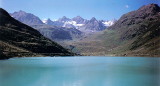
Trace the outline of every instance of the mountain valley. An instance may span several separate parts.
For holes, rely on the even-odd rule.
[[[136,56],[155,57],[159,57],[160,55],[160,7],[156,4],[151,4],[149,5],[143,6],[137,10],[135,11],[133,11],[123,15],[116,23],[107,29],[100,33],[96,36],[91,36],[87,38],[82,41],[71,43],[75,46],[77,46],[84,55],[100,55],[105,56],[103,55],[120,56]],[[94,49],[94,53],[93,51]]]
[[[48,18],[47,20],[42,20],[33,14],[22,11],[11,13],[10,14],[11,16],[19,21],[28,25],[38,31],[44,36],[49,39],[58,43],[62,46],[75,53],[76,53],[87,56],[89,55],[94,56],[136,56],[155,57],[159,57],[160,55],[160,7],[156,4],[151,4],[143,6],[142,7],[134,11],[132,11],[121,16],[119,20],[112,20],[108,21],[102,20],[98,20],[94,17],[89,20],[85,19],[84,19],[80,16],[75,17],[71,19],[64,16],[54,21]]]

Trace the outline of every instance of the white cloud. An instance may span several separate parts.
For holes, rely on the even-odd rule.
[[[125,8],[129,8],[129,5],[125,5]]]

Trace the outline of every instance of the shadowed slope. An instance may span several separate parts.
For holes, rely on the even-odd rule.
[[[0,9],[0,46],[1,48],[0,53],[1,57],[0,59],[3,59],[3,57],[9,58],[12,57],[17,57],[34,56],[53,56],[57,55],[59,56],[74,55],[74,54],[68,51],[61,46],[54,42],[53,42],[50,40],[41,35],[38,31],[16,20],[9,15],[6,11],[1,8]]]

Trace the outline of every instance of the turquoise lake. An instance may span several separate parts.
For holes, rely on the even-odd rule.
[[[57,57],[59,58],[51,57],[44,57],[18,58],[14,58],[7,60],[1,60],[0,63],[0,86],[160,86],[160,58],[155,58],[133,57],[89,57],[85,56],[87,57]]]

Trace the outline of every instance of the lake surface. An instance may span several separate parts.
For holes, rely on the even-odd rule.
[[[152,58],[130,57],[62,57],[56,58],[52,57],[42,57],[34,58],[36,57],[33,57],[29,58],[17,58],[6,60],[4,60],[0,61],[0,86],[160,86],[160,58]]]

